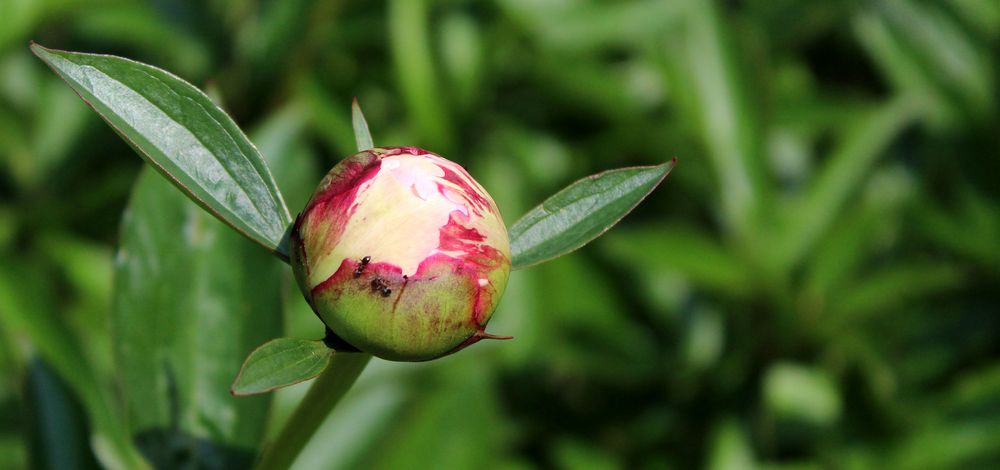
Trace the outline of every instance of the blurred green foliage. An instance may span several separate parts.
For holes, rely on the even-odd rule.
[[[576,177],[615,167],[680,160],[668,182],[605,238],[566,258],[514,274],[492,329],[517,339],[480,345],[441,360],[417,365],[375,361],[296,463],[299,468],[535,468],[824,468],[986,468],[1000,463],[1000,315],[1000,149],[1000,4],[994,0],[705,1],[701,0],[391,0],[383,2],[212,0],[0,0],[0,468],[92,466],[103,445],[99,436],[119,433],[125,411],[122,379],[111,338],[112,275],[122,213],[143,163],[128,147],[27,50],[30,39],[55,48],[123,55],[164,68],[212,92],[269,157],[297,163],[273,167],[278,181],[319,181],[323,170],[354,150],[349,100],[359,96],[378,145],[421,145],[462,163],[491,191],[509,223]],[[286,281],[285,335],[321,337],[321,326]],[[277,393],[268,432],[272,436],[305,390],[300,385]],[[303,204],[311,185],[282,186],[293,212]],[[210,467],[214,461],[203,457],[187,463]]]

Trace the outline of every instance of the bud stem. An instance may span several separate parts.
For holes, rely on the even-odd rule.
[[[284,470],[290,467],[319,427],[360,375],[372,356],[365,353],[350,353],[334,352],[330,363],[311,386],[303,400],[294,411],[279,435],[263,452],[256,468],[260,470],[280,469]]]

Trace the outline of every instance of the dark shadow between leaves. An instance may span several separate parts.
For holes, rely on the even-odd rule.
[[[181,431],[164,428],[150,428],[137,433],[134,438],[137,447],[155,469],[215,469],[248,468],[252,466],[255,455],[253,450],[224,445],[205,438],[200,438]]]
[[[163,361],[163,373],[167,383],[166,392],[168,397],[169,421],[168,426],[148,428],[134,433],[134,441],[138,449],[152,466],[157,469],[216,469],[251,468],[256,455],[253,449],[246,449],[220,443],[204,437],[198,437],[180,429],[180,399],[177,387],[177,379],[170,362]]]

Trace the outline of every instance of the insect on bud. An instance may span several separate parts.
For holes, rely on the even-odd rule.
[[[340,162],[325,177],[295,223],[290,239],[291,262],[298,284],[315,312],[332,331],[355,347],[385,359],[405,361],[427,360],[446,355],[484,338],[497,338],[484,330],[507,284],[511,263],[508,235],[497,207],[485,190],[459,165],[415,146],[365,150]]]

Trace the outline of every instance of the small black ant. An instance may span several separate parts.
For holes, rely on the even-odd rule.
[[[379,277],[377,277],[371,281],[370,285],[372,293],[377,291],[384,297],[388,297],[392,292],[385,280]]]
[[[361,259],[360,263],[354,271],[352,276],[355,278],[359,278],[363,273],[366,267],[369,263],[372,257],[366,256]]]

